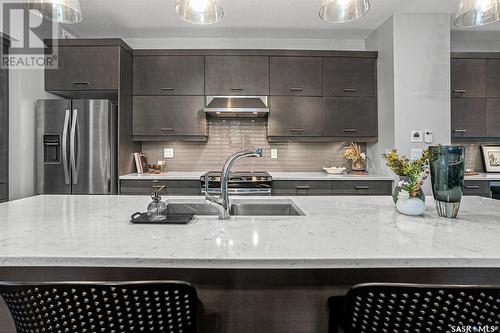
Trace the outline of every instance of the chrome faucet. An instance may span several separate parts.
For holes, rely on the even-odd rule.
[[[228,158],[223,167],[221,177],[221,191],[219,197],[215,197],[208,194],[208,176],[205,176],[205,185],[207,189],[205,198],[207,203],[217,208],[219,217],[219,219],[230,219],[230,203],[228,189],[228,184],[230,171],[235,162],[240,159],[246,157],[252,157],[259,158],[263,156],[263,152],[262,147],[254,150],[249,150],[235,153]]]

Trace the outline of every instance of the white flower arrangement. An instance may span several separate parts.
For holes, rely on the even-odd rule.
[[[399,199],[402,200],[406,200],[410,198],[410,195],[409,191],[405,190],[400,190],[398,194],[398,201]]]

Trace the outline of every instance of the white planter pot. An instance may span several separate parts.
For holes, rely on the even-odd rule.
[[[402,214],[412,216],[416,216],[423,215],[425,211],[425,202],[418,198],[410,198],[408,199],[398,199],[396,206],[397,210]]]

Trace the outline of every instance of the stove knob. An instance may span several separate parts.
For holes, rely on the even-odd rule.
[[[262,177],[257,177],[257,180],[261,180]]]
[[[210,180],[214,181],[215,179],[215,177],[210,177]]]
[[[246,177],[242,177],[241,180],[243,181],[247,181],[247,178]]]

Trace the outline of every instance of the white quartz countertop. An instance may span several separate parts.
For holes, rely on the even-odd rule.
[[[465,176],[465,180],[473,180],[492,181],[500,181],[500,173],[479,173],[479,175],[467,176]]]
[[[234,217],[222,222],[214,216],[197,216],[189,225],[134,225],[129,223],[130,215],[138,211],[144,211],[149,201],[147,196],[89,196],[43,195],[0,204],[0,266],[85,266],[108,267],[175,267],[198,268],[348,268],[425,267],[500,267],[500,201],[476,197],[464,197],[458,220],[438,218],[431,198],[427,197],[427,209],[424,217],[409,217],[397,214],[391,197],[273,197],[265,200],[291,199],[305,212],[306,216],[284,217]],[[168,201],[202,201],[201,197],[167,197]]]
[[[274,180],[394,180],[394,177],[377,175],[350,175],[346,174],[338,175],[331,175],[320,171],[318,172],[269,172],[273,179]],[[131,174],[120,176],[120,180],[199,180],[202,175],[206,173],[202,171],[194,172],[183,172],[174,171],[160,174],[147,174],[141,175],[135,174]]]

